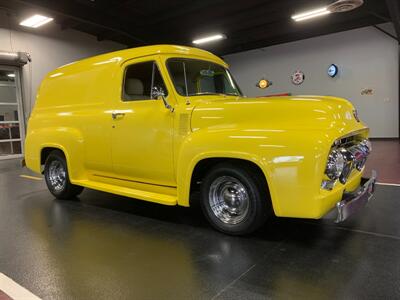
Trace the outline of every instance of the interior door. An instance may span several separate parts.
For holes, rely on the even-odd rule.
[[[19,69],[16,67],[0,66],[0,159],[14,158],[21,157],[23,152],[24,128],[24,122],[22,106],[21,92],[21,88],[19,74]]]
[[[154,99],[151,94],[152,88],[162,89],[166,95],[167,100],[173,97],[168,95],[168,91],[160,71],[158,58],[154,56],[129,61],[121,70],[122,82],[123,86],[121,95],[117,97],[113,111],[112,148],[113,171],[116,177],[150,184],[170,186],[176,186],[173,168],[173,120],[174,114],[166,108],[162,100]]]

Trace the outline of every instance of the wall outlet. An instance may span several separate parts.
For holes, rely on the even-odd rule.
[[[387,102],[385,103],[392,102],[389,100],[391,99],[387,97],[383,99],[383,102]]]

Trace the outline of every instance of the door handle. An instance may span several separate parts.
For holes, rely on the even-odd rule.
[[[113,120],[115,120],[119,117],[121,117],[125,116],[125,113],[119,112],[112,112],[112,113],[111,115]]]

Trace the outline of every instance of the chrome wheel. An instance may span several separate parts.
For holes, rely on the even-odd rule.
[[[250,204],[249,195],[245,186],[236,178],[229,176],[220,176],[211,183],[209,191],[209,203],[212,211],[217,218],[224,223],[233,225],[242,222],[246,217],[248,213]]]
[[[56,160],[52,160],[49,166],[48,177],[48,178],[53,189],[57,192],[61,191],[65,188],[66,184],[66,171],[63,165],[60,161]]]

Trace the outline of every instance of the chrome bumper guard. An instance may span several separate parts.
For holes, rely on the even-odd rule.
[[[369,201],[373,195],[375,189],[375,185],[377,176],[376,170],[372,170],[371,178],[362,178],[360,187],[356,191],[349,193],[344,193],[341,201],[336,204],[337,211],[338,213],[337,218],[335,222],[338,223],[342,222],[358,210],[366,205]]]

